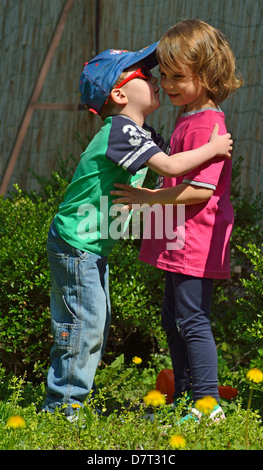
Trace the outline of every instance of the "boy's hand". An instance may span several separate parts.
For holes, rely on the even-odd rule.
[[[152,191],[146,188],[139,187],[135,188],[131,186],[120,183],[115,183],[113,186],[120,189],[109,192],[112,195],[120,196],[120,198],[112,200],[114,204],[121,203],[128,204],[123,209],[129,208],[130,211],[133,204],[142,205],[145,203],[148,203]]]
[[[224,155],[228,157],[231,157],[231,153],[233,141],[231,138],[231,134],[229,133],[228,133],[224,135],[218,135],[219,125],[215,124],[214,128],[210,137],[209,142],[213,144],[215,146],[216,152],[219,155]]]

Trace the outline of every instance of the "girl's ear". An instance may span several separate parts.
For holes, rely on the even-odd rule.
[[[110,96],[113,102],[120,105],[124,105],[128,103],[128,98],[125,92],[122,88],[116,88],[111,91]]]

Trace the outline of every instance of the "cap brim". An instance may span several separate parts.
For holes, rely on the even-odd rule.
[[[142,49],[139,51],[135,52],[125,65],[125,69],[141,61],[143,61],[148,68],[150,69],[158,65],[158,61],[156,57],[156,50],[159,40],[151,45]]]

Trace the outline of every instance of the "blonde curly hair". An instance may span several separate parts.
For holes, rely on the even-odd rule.
[[[193,78],[197,78],[201,84],[207,91],[207,95],[216,105],[225,100],[230,94],[234,92],[243,84],[243,80],[236,70],[236,60],[227,39],[220,31],[208,24],[200,20],[192,19],[188,19],[180,22],[173,26],[163,35],[157,47],[157,57],[160,65],[165,69],[169,69],[184,76],[189,75],[189,70]]]

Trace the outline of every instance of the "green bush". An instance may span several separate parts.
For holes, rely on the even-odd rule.
[[[239,306],[241,321],[243,321],[244,331],[247,335],[251,336],[254,341],[262,342],[263,336],[263,250],[262,252],[263,244],[260,248],[254,244],[248,244],[247,248],[238,247],[247,256],[254,268],[253,272],[250,275],[250,279],[242,279],[241,281],[245,290],[244,294],[237,302]]]
[[[19,374],[26,370],[30,373],[35,364],[46,364],[46,357],[50,342],[49,293],[49,275],[46,257],[46,241],[48,229],[52,215],[52,207],[40,198],[35,197],[34,201],[27,195],[18,190],[17,194],[13,193],[11,199],[0,199],[0,236],[1,240],[0,259],[0,280],[1,290],[0,307],[1,323],[0,336],[1,362],[6,368]]]
[[[42,379],[49,363],[49,354],[51,345],[49,300],[50,296],[50,276],[46,254],[46,242],[49,226],[71,178],[76,164],[71,165],[72,155],[63,160],[61,156],[58,160],[58,169],[48,178],[36,177],[40,185],[39,192],[26,194],[18,188],[6,199],[0,197],[0,234],[1,238],[0,261],[0,279],[1,287],[0,310],[0,342],[1,362],[7,371],[22,375],[26,372],[29,380]],[[257,355],[258,343],[255,338],[262,325],[262,317],[260,284],[262,280],[262,259],[254,247],[253,252],[258,259],[256,268],[261,270],[255,279],[252,274],[252,259],[245,250],[248,243],[256,244],[262,238],[260,224],[263,212],[262,199],[260,195],[254,199],[249,195],[240,195],[237,182],[240,169],[237,164],[233,181],[234,193],[233,203],[236,216],[236,222],[232,239],[232,261],[234,271],[230,281],[216,282],[214,291],[212,323],[217,342],[226,359],[235,364],[249,363]],[[166,348],[166,342],[160,324],[160,316],[164,287],[164,272],[138,260],[140,240],[120,240],[109,257],[111,298],[113,318],[105,357],[117,356],[123,352],[128,360],[134,355],[139,355],[148,360],[149,355],[160,348]],[[149,172],[148,183],[154,184],[155,176]],[[239,298],[243,298],[242,305],[236,303]],[[241,251],[235,245],[243,247]],[[247,285],[242,279],[247,280]]]
[[[249,289],[255,281],[253,271],[258,266],[253,266],[253,257],[248,246],[260,247],[263,242],[262,229],[263,207],[263,194],[259,193],[256,197],[253,197],[252,192],[248,189],[241,191],[240,180],[240,176],[243,159],[240,157],[233,166],[232,191],[232,200],[235,216],[235,221],[231,241],[231,280],[214,281],[214,289],[212,311],[212,323],[213,329],[217,343],[222,350],[229,363],[234,368],[239,365],[247,366],[250,362],[257,354],[259,345],[251,335],[247,329],[248,309],[242,308],[239,304],[239,299],[245,296],[247,299],[250,295]],[[262,300],[258,294],[256,302],[249,314],[249,318],[253,317],[254,321],[260,313],[260,301],[262,306]],[[246,281],[252,276],[250,283],[246,285]],[[251,298],[251,304],[255,301]]]

